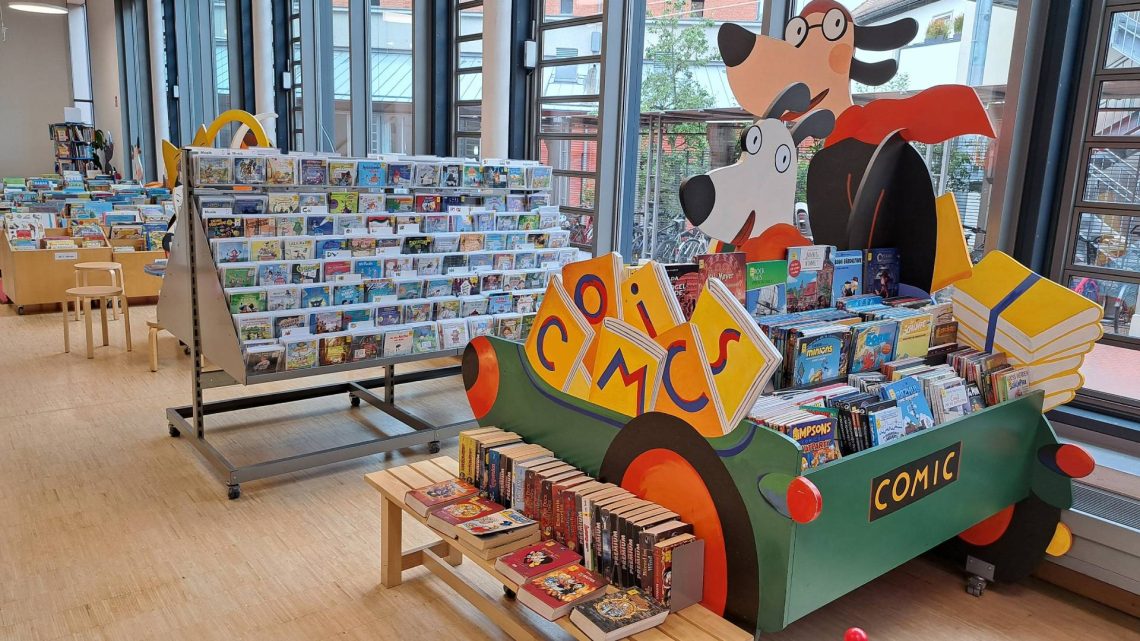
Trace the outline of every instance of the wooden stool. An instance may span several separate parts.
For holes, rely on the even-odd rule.
[[[157,372],[158,368],[158,332],[164,328],[158,322],[154,321],[147,321],[149,333],[148,339],[150,362],[150,371]]]
[[[122,264],[115,262],[96,261],[78,263],[74,264],[75,272],[75,287],[89,287],[89,273],[108,272],[110,276],[110,286],[125,289]],[[112,304],[112,318],[118,321],[118,309]],[[118,308],[122,307],[122,298],[117,296],[111,299],[113,303],[118,302]],[[80,306],[76,304],[76,320],[79,320]]]
[[[88,359],[94,358],[94,352],[92,318],[92,300],[100,300],[102,328],[102,346],[109,344],[107,313],[108,301],[116,297],[120,298],[122,304],[126,346],[128,352],[133,350],[130,331],[129,306],[124,295],[123,287],[107,286],[87,286],[73,288],[66,290],[62,305],[62,314],[64,325],[64,332],[65,352],[70,352],[69,314],[68,305],[74,298],[77,310],[82,305],[85,316],[86,350]]]

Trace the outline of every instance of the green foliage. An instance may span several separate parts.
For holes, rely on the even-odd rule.
[[[937,40],[948,39],[951,35],[951,30],[952,26],[950,21],[944,18],[940,18],[931,21],[926,29],[925,36],[925,40]]]
[[[910,79],[907,73],[903,72],[897,74],[889,81],[883,85],[873,86],[853,81],[851,89],[852,94],[864,94],[893,92],[902,93],[910,90]]]

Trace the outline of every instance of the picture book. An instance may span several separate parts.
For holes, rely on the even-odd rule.
[[[272,288],[267,291],[267,305],[268,311],[276,311],[297,309],[301,307],[301,288],[296,286],[288,286]]]
[[[522,583],[534,577],[568,565],[581,563],[582,557],[557,541],[547,540],[526,546],[499,558],[495,565],[497,571],[516,583]]]
[[[450,296],[452,287],[452,279],[447,277],[426,278],[424,282],[423,296],[427,298],[434,298],[446,296]]]
[[[437,276],[442,274],[442,257],[437,255],[429,255],[427,256],[416,256],[413,260],[413,268],[420,276]]]
[[[479,275],[461,275],[451,277],[452,288],[451,295],[459,297],[468,297],[479,294],[481,291]]]
[[[842,297],[857,295],[863,293],[863,252],[859,250],[838,250],[833,253],[834,274],[832,282],[833,286],[832,301],[837,300]]]
[[[337,284],[332,286],[333,292],[333,305],[351,305],[364,302],[364,288],[362,283],[345,283],[343,284]]]
[[[341,311],[320,311],[310,315],[310,331],[314,334],[320,334],[338,332],[342,331],[343,327],[343,315]]]
[[[402,319],[404,323],[421,323],[431,321],[433,312],[433,304],[429,301],[414,300],[406,302],[402,307],[403,311]]]
[[[401,280],[397,282],[397,300],[407,300],[423,298],[423,281],[419,280]]]
[[[300,160],[300,173],[302,185],[328,185],[328,161],[324,158],[312,158],[302,157]]]
[[[206,226],[207,238],[211,239],[232,238],[238,238],[244,236],[244,223],[241,217],[228,216],[224,217],[206,217]]]
[[[482,252],[478,252],[467,255],[469,271],[478,272],[488,270],[492,268],[492,255],[489,253]]]
[[[358,304],[354,304],[343,307],[342,311],[343,317],[343,326],[345,330],[357,330],[372,326],[372,311],[369,307]]]
[[[507,181],[507,187],[510,189],[523,189],[527,188],[525,167],[518,165],[509,165],[506,167]]]
[[[259,315],[252,316],[236,316],[235,319],[239,338],[242,342],[270,340],[274,338],[272,324],[269,316]]]
[[[359,193],[358,198],[358,211],[363,214],[379,214],[386,211],[385,200],[385,195],[381,193]],[[378,233],[373,230],[370,219],[369,221],[369,233]],[[391,232],[390,228],[386,233]]]
[[[572,564],[535,577],[520,586],[517,596],[517,600],[545,618],[552,621],[567,615],[574,606],[604,592],[606,583],[605,579],[577,564]]]
[[[231,314],[262,312],[267,311],[267,299],[265,290],[259,290],[255,291],[234,291],[228,293],[229,301],[229,307]]]
[[[196,168],[196,184],[203,185],[227,185],[234,184],[233,165],[233,159],[228,156],[214,156],[197,154],[195,158]]]
[[[686,320],[691,318],[701,287],[700,277],[696,264],[667,264],[665,267],[675,299],[676,298]]]
[[[223,287],[228,289],[232,288],[253,287],[257,285],[257,271],[255,267],[245,266],[229,266],[221,268]]]
[[[745,309],[755,318],[786,313],[787,309],[786,291],[787,283],[787,260],[772,260],[747,263],[746,270],[746,284]]]
[[[437,163],[417,162],[414,167],[414,184],[418,187],[434,187],[439,185],[440,181],[440,170],[441,166]]]
[[[319,215],[315,216],[306,216],[306,234],[310,236],[319,236],[332,235],[335,231],[335,220],[332,216],[326,215]]]
[[[737,299],[741,304],[745,304],[747,280],[745,254],[741,252],[706,254],[697,256],[696,260],[702,288],[710,277],[719,279]]]
[[[449,298],[435,301],[434,306],[434,319],[438,321],[443,320],[459,318],[460,304],[458,298]]]
[[[327,260],[323,263],[322,270],[322,281],[329,282],[336,280],[338,276],[346,274],[352,273],[352,260]]]
[[[358,160],[356,166],[356,185],[369,188],[380,188],[386,186],[386,166],[382,161],[376,160]]]
[[[498,513],[505,509],[501,505],[476,495],[454,502],[449,503],[428,512],[428,525],[454,538],[457,525],[485,516]]]
[[[457,524],[456,532],[460,534],[464,533],[481,537],[490,536],[535,525],[537,523],[516,510],[506,509],[498,512],[473,519]]]
[[[484,181],[483,166],[472,163],[465,163],[462,165],[461,186],[477,188],[484,186]]]
[[[375,308],[374,315],[374,323],[378,326],[392,326],[402,324],[402,305],[382,305]]]
[[[441,166],[439,185],[443,187],[457,187],[461,186],[461,178],[462,170],[461,165],[446,163]]]
[[[413,175],[413,164],[404,162],[392,162],[388,164],[387,171],[388,185],[394,187],[401,187],[403,188],[412,187]]]
[[[786,291],[788,312],[796,312],[829,307],[832,302],[834,267],[832,256],[835,251],[834,246],[815,245],[803,247],[793,247],[788,249],[788,282]]]
[[[331,294],[329,285],[308,285],[302,287],[302,307],[309,308],[325,307],[331,305]]]
[[[883,363],[890,361],[895,358],[894,347],[900,325],[895,320],[879,320],[855,324],[851,326],[851,352],[848,373],[855,373],[879,370]]]
[[[288,237],[291,236],[301,236],[305,234],[305,217],[301,216],[284,216],[278,215],[275,220],[276,226],[276,235]]]
[[[527,187],[536,190],[545,190],[550,189],[552,176],[552,167],[542,165],[528,167],[527,176]]]
[[[361,275],[362,279],[380,279],[383,275],[383,268],[381,260],[368,258],[359,258],[353,261],[352,272]]]
[[[266,158],[266,170],[265,183],[272,185],[293,185],[297,183],[296,176],[296,158],[289,156],[270,156]],[[286,211],[295,211],[295,209],[290,209]]]
[[[309,284],[318,282],[320,278],[321,263],[315,261],[311,262],[303,262],[293,263],[291,267],[290,280],[290,284]]]
[[[494,213],[495,229],[497,231],[514,231],[519,229],[519,221],[520,215],[513,213]]]
[[[335,191],[328,194],[328,205],[330,214],[356,213],[358,210],[358,193],[354,191]]]
[[[900,262],[898,250],[893,248],[864,249],[863,284],[863,292],[876,294],[885,298],[897,296],[899,291],[900,273]]]
[[[605,318],[623,319],[620,289],[623,272],[620,254],[610,253],[595,258],[568,264],[562,270],[563,285],[568,295],[597,334]],[[583,361],[588,371],[593,371],[597,342],[590,344]]]
[[[286,371],[290,371],[315,367],[318,361],[318,339],[302,339],[284,342],[285,346],[285,367]]]
[[[466,321],[460,317],[455,319],[445,320],[439,321],[440,343],[441,349],[461,349],[468,343],[469,339],[468,327]]]
[[[448,479],[423,487],[408,491],[404,497],[405,504],[420,516],[425,516],[432,509],[474,496],[479,491],[476,487],[464,481],[457,479]]]
[[[916,314],[897,318],[898,326],[898,334],[894,356],[896,359],[912,357],[925,357],[932,343],[931,336],[933,324],[931,315],[926,313]]]
[[[742,420],[780,364],[781,356],[729,290],[717,278],[710,278],[699,295],[691,320],[695,326],[705,351],[727,423],[732,429]]]
[[[596,338],[596,357],[590,371],[592,383],[588,400],[594,403],[630,417],[638,416],[654,408],[666,351],[632,326],[616,318],[604,318]]]
[[[630,636],[657,626],[664,622],[670,610],[654,601],[650,595],[637,588],[627,588],[609,592],[600,597],[574,607],[570,615],[570,620],[592,641],[612,641]]]
[[[495,331],[497,336],[506,340],[519,341],[522,330],[522,319],[521,315],[508,312],[503,314],[498,315]]]
[[[488,298],[476,295],[462,295],[460,298],[460,316],[465,318],[469,316],[484,315],[488,313]]]
[[[398,277],[409,276],[414,273],[413,264],[413,259],[409,256],[402,256],[398,257],[391,257],[383,259],[383,272],[387,278],[394,278]]]
[[[266,183],[266,158],[263,156],[236,157],[234,160],[234,180],[235,184],[251,185],[261,185]]]
[[[283,315],[278,315],[274,317],[274,325],[275,335],[279,338],[289,336],[307,335],[309,323],[308,314]]]
[[[285,285],[289,284],[289,278],[290,266],[286,263],[266,263],[257,266],[257,273],[258,285],[262,286]]]
[[[403,244],[403,253],[408,254],[417,254],[430,253],[432,248],[432,238],[429,236],[414,236],[410,235],[404,237]]]
[[[374,330],[366,330],[352,333],[349,351],[349,357],[352,362],[359,362],[373,359],[380,358],[382,351],[382,334]]]
[[[429,353],[439,350],[439,342],[438,327],[433,323],[427,323],[429,324],[412,327],[413,353]]]
[[[323,192],[311,192],[309,193],[300,193],[297,195],[298,199],[298,211],[304,213],[327,213],[327,195]]]
[[[283,346],[277,345],[258,345],[247,347],[245,354],[246,374],[251,375],[273,373],[283,371],[285,362]]]
[[[493,335],[497,329],[496,326],[495,318],[491,316],[473,316],[467,319],[469,334],[472,339],[479,336]]]
[[[354,257],[366,257],[375,255],[377,244],[377,239],[370,237],[349,237],[348,242],[349,250]]]
[[[823,325],[804,330],[792,339],[792,362],[788,372],[792,375],[787,384],[792,387],[811,387],[846,378],[849,363],[848,346],[850,339],[850,332],[846,327],[835,325]]]
[[[479,252],[484,250],[484,234],[480,233],[462,233],[459,238],[459,251],[464,252]]]
[[[685,319],[680,306],[673,294],[665,268],[662,264],[652,261],[631,272],[621,285],[621,305],[623,312],[623,319],[631,325],[647,334],[651,338],[655,338],[660,334],[683,323]]]
[[[348,362],[349,348],[351,340],[349,336],[343,335],[337,336],[329,336],[320,338],[319,345],[318,362],[320,366],[326,366],[337,365]]]
[[[346,251],[346,240],[342,238],[323,238],[315,240],[314,254],[316,258],[329,258],[342,257],[339,252]]]
[[[732,427],[725,416],[716,389],[708,359],[696,327],[690,323],[681,323],[656,336],[655,340],[666,352],[662,368],[661,388],[658,393],[653,410],[682,418],[698,432],[705,436],[720,436],[730,431]]]
[[[918,380],[912,377],[907,377],[897,381],[884,384],[881,389],[880,394],[884,399],[895,400],[899,409],[905,433],[908,434],[933,427],[935,423],[928,399],[924,396],[922,387]]]
[[[389,329],[384,335],[383,352],[385,357],[407,355],[412,354],[412,330],[408,328]]]
[[[356,184],[357,172],[357,164],[355,160],[330,160],[328,163],[328,177],[329,185],[336,186],[352,186]]]

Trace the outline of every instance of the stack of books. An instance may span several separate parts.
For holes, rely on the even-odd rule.
[[[991,252],[975,266],[972,277],[957,283],[952,297],[954,315],[959,320],[959,335],[962,342],[982,352],[1001,352],[1008,356],[1010,364],[1027,369],[1029,373],[1029,389],[1045,391],[1044,410],[1069,402],[1084,382],[1079,372],[1085,355],[1104,333],[1100,323],[1104,310],[1096,303],[1059,284],[1037,275],[1005,253]]]
[[[538,540],[538,530],[537,523],[517,512],[479,496],[475,487],[457,479],[451,479],[408,491],[404,498],[408,507],[427,519],[428,525],[448,536],[459,539],[475,550],[484,558],[489,559]]]

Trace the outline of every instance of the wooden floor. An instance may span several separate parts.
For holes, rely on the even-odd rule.
[[[160,338],[161,370],[148,372],[144,322],[155,314],[152,306],[133,309],[135,352],[122,350],[122,332],[111,331],[112,347],[98,349],[94,362],[85,359],[81,350],[63,355],[61,320],[57,313],[16,316],[11,307],[0,306],[0,639],[213,640],[373,639],[456,640],[504,637],[423,568],[407,572],[404,585],[389,592],[379,587],[378,495],[362,478],[366,472],[428,456],[418,449],[244,486],[240,501],[226,501],[222,487],[188,443],[167,436],[163,409],[189,400],[188,361],[168,334]],[[767,639],[783,641],[838,641],[849,625],[865,627],[873,641],[950,641],[1140,639],[1140,622],[1039,582],[992,588],[981,600],[965,595],[959,573],[928,561],[914,561]],[[346,410],[346,399],[340,398],[244,413],[253,428],[217,430],[215,442],[237,462],[277,456],[304,446],[343,444],[366,432],[363,420],[380,420],[375,409]],[[468,412],[459,381],[454,379],[413,384],[397,394],[431,420],[456,420]],[[461,569],[474,585],[490,591],[494,585],[473,566]],[[406,519],[406,545],[423,542],[420,526]],[[454,454],[455,441],[444,443],[444,453]]]

